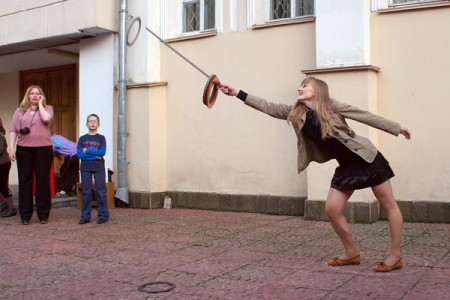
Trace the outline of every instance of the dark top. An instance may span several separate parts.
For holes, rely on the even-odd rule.
[[[316,111],[312,110],[308,110],[306,116],[306,120],[302,130],[305,136],[311,140],[320,148],[325,151],[329,153],[332,158],[336,159],[339,165],[343,166],[352,164],[365,162],[362,158],[351,151],[339,141],[332,137],[328,137],[322,140],[321,133],[321,128],[319,120]]]
[[[81,162],[80,167],[80,171],[99,171],[105,168],[105,162],[103,158],[106,152],[106,140],[104,136],[100,134],[91,135],[89,134],[85,134],[79,138],[77,145],[77,155]],[[83,148],[86,148],[86,153],[83,152]]]
[[[387,161],[379,151],[373,162],[369,163],[343,145],[340,141],[332,137],[322,139],[321,134],[321,128],[319,120],[314,110],[307,111],[305,123],[302,130],[306,138],[310,139],[320,148],[328,152],[332,158],[336,159],[339,165],[336,169],[331,182],[331,187],[340,190],[349,190],[360,189],[375,186],[384,182],[394,176],[394,174]]]

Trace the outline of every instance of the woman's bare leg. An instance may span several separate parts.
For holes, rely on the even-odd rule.
[[[387,181],[377,186],[372,187],[372,191],[379,202],[382,208],[386,211],[389,224],[390,231],[391,237],[391,247],[390,254],[384,262],[386,265],[391,266],[395,264],[401,257],[401,250],[402,228],[403,220],[401,212],[394,198],[390,181],[388,179]]]
[[[345,253],[337,258],[344,260],[352,259],[359,254],[353,239],[348,222],[343,213],[346,204],[348,200],[353,193],[353,190],[346,191],[342,191],[332,188],[331,187],[327,197],[325,210],[331,223],[333,228],[337,234],[341,241],[345,249]]]

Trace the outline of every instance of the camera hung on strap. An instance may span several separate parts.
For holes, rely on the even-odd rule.
[[[22,120],[25,114],[22,114],[22,116],[20,120],[20,125],[19,134],[24,135],[26,135],[30,133],[30,128],[31,127],[33,126],[33,122],[34,118],[36,115],[38,111],[38,108],[37,108],[33,111],[35,112],[32,117],[30,122],[30,127],[25,127],[22,127]]]
[[[30,128],[28,127],[23,127],[19,129],[19,133],[22,135],[26,135],[30,133]]]

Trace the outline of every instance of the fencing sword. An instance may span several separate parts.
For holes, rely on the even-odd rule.
[[[170,49],[196,69],[201,73],[208,78],[208,80],[205,86],[203,94],[203,102],[208,108],[212,108],[217,98],[219,89],[218,87],[219,81],[218,77],[214,74],[211,75],[203,70],[166,42],[159,36],[147,27],[145,29],[162,43]],[[131,23],[128,30],[127,37],[126,41],[128,46],[130,46],[134,44],[139,34],[141,27],[141,21],[140,17],[136,17]],[[129,35],[133,26],[137,21],[138,25],[138,30],[133,40],[129,43]]]

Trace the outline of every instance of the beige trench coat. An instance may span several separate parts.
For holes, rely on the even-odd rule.
[[[348,126],[345,120],[346,118],[354,120],[384,131],[393,135],[398,136],[401,130],[400,124],[357,107],[340,102],[334,99],[330,99],[330,107],[332,111],[332,136],[344,144],[350,150],[361,157],[366,161],[370,163],[374,160],[378,150],[367,138],[356,135],[354,131]],[[302,128],[306,117],[306,113],[301,116],[301,120],[298,126],[293,125],[297,138],[297,142],[298,156],[297,160],[299,174],[308,166],[311,161],[322,163],[332,159],[327,153],[321,150],[309,139],[304,136],[302,132]],[[263,99],[249,94],[245,100],[245,104],[253,108],[276,118],[287,120],[289,113],[294,106],[285,104],[280,104],[269,102]]]

